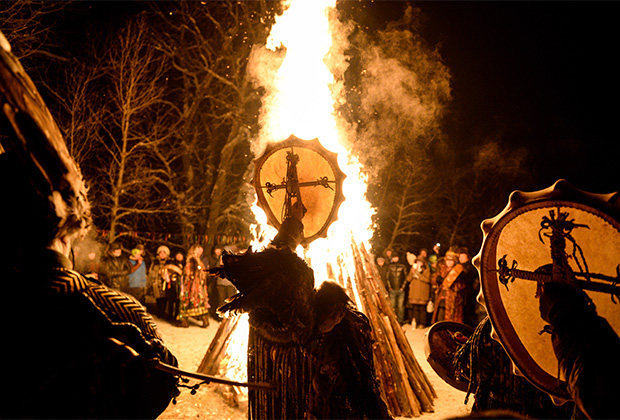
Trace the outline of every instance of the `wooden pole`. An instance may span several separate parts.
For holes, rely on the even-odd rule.
[[[210,375],[217,375],[219,370],[219,364],[226,353],[228,341],[238,322],[239,316],[229,316],[224,317],[204,356],[202,361],[198,368],[198,372]]]
[[[378,280],[379,276],[377,268],[366,251],[363,245],[358,246],[354,244],[353,249],[356,261],[362,266],[362,270],[358,270],[358,276],[361,283],[365,283],[364,287],[368,292],[369,299],[372,303],[371,307],[375,307],[378,312],[384,314],[384,322],[378,324],[385,325],[385,331],[393,334],[389,341],[396,344],[395,352],[402,356],[403,365],[399,365],[399,369],[405,368],[405,375],[416,397],[415,401],[424,412],[434,412],[433,401],[437,396],[428,379],[416,360],[412,350],[391,306],[387,300],[387,292],[382,282]]]

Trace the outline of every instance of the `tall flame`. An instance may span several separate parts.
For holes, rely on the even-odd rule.
[[[326,238],[316,239],[306,250],[298,249],[298,253],[309,262],[315,273],[316,282],[320,283],[328,278],[337,279],[341,273],[333,272],[339,267],[351,272],[343,274],[343,278],[355,276],[353,264],[335,264],[335,259],[353,261],[351,254],[351,240],[366,244],[372,235],[372,208],[366,199],[367,178],[363,175],[361,164],[345,147],[347,136],[351,135],[345,122],[338,118],[335,105],[341,101],[342,77],[346,64],[343,41],[347,38],[337,31],[341,25],[336,18],[335,0],[296,0],[287,2],[285,12],[275,20],[265,49],[255,54],[251,62],[250,73],[266,91],[261,110],[261,130],[252,147],[256,157],[261,155],[267,143],[285,140],[292,134],[301,139],[317,138],[325,148],[338,154],[338,164],[346,176],[343,188],[345,200],[340,207],[337,221],[331,225]],[[255,249],[261,249],[276,235],[276,230],[268,225],[265,213],[255,203],[252,209],[259,224],[253,226],[255,239],[251,246]],[[237,376],[240,380],[246,380],[237,370],[235,374],[229,369],[228,374]],[[340,81],[336,78],[330,69],[339,69]],[[360,308],[359,296],[353,297]],[[334,45],[335,38],[341,45]]]
[[[317,138],[325,148],[338,154],[338,164],[347,177],[343,186],[345,201],[340,208],[337,221],[331,226],[326,239],[315,240],[305,252],[305,257],[311,261],[317,279],[325,279],[327,275],[322,269],[325,255],[337,255],[348,251],[352,236],[358,243],[367,242],[372,235],[371,220],[373,209],[365,198],[367,179],[362,172],[360,163],[345,147],[347,137],[351,135],[348,125],[337,116],[336,104],[343,100],[341,96],[343,68],[346,68],[342,31],[335,12],[335,0],[298,0],[286,2],[288,6],[283,14],[277,17],[267,42],[266,49],[272,52],[272,57],[284,56],[278,68],[266,66],[253,72],[259,83],[267,89],[261,110],[261,130],[252,150],[259,156],[266,143],[284,140],[292,134],[303,139]],[[257,219],[265,220],[261,210],[256,205],[254,209]],[[340,80],[332,73],[339,72]]]

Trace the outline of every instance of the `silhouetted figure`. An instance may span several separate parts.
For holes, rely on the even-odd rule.
[[[176,377],[151,368],[149,360],[154,358],[176,366],[176,359],[165,347],[152,319],[136,299],[73,270],[69,258],[73,240],[85,234],[91,223],[90,208],[79,169],[69,154],[61,134],[33,84],[15,57],[10,53],[4,36],[0,33],[0,194],[6,201],[0,208],[3,241],[0,245],[0,277],[3,281],[3,293],[11,297],[0,304],[0,316],[7,321],[3,329],[3,344],[0,348],[0,356],[4,362],[3,375],[9,386],[4,386],[0,414],[1,418],[157,418],[178,392]]]
[[[102,259],[100,277],[104,284],[114,289],[129,293],[129,274],[131,271],[131,265],[126,255],[123,255],[122,247],[121,243],[115,241],[108,246],[108,250],[106,254]]]
[[[373,342],[370,323],[367,317],[353,307],[351,300],[340,285],[331,281],[325,281],[320,286],[316,295],[315,312],[317,317],[316,324],[316,334],[310,344],[312,380],[309,411],[311,418],[326,419],[391,419],[385,402],[381,399],[378,382],[375,375],[373,353]]]
[[[594,304],[585,292],[571,285],[551,282],[546,282],[543,286],[540,301],[540,312],[543,319],[551,325],[553,349],[558,360],[560,370],[566,379],[567,388],[576,405],[589,419],[605,419],[620,418],[620,410],[617,399],[620,394],[620,385],[618,381],[620,374],[620,339],[606,319],[598,315]]]

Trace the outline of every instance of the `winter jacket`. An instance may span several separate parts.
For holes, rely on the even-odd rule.
[[[170,259],[161,260],[157,258],[150,267],[148,274],[147,293],[151,295],[156,299],[165,298],[165,291],[170,281],[169,273],[166,267],[167,263],[172,263]]]
[[[125,255],[115,256],[110,254],[103,258],[101,270],[102,270],[101,275],[103,283],[112,288],[123,291],[128,291],[128,276],[131,270],[131,265],[128,259]]]
[[[146,286],[147,278],[146,262],[144,260],[140,262],[136,261],[137,260],[130,259],[130,264],[132,264],[132,269],[136,269],[135,270],[128,275],[129,279],[129,288],[143,288]],[[135,264],[139,264],[139,267],[135,268]]]
[[[427,304],[431,296],[431,281],[430,279],[431,273],[429,268],[425,263],[419,271],[414,265],[410,271],[407,280],[409,283],[408,303],[413,304]]]
[[[390,290],[404,290],[407,275],[406,270],[406,266],[399,262],[391,263],[388,265],[386,279],[387,284]]]

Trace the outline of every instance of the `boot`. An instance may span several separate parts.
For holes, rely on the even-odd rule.
[[[187,319],[183,318],[181,318],[178,326],[183,328],[187,328],[189,327],[189,323],[188,323]]]
[[[202,317],[203,324],[202,322],[201,328],[207,328],[209,325],[209,316],[208,314],[204,314]]]

